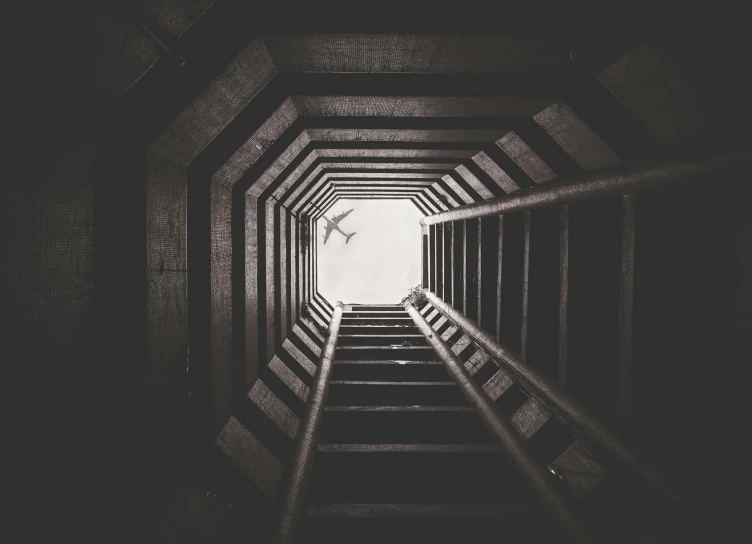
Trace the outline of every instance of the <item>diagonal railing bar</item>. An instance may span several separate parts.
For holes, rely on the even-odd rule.
[[[578,431],[599,448],[613,461],[623,466],[659,495],[671,506],[681,512],[690,512],[694,509],[673,488],[668,482],[651,467],[617,434],[595,416],[579,401],[572,396],[558,384],[544,376],[531,366],[526,364],[520,356],[497,341],[495,337],[480,328],[476,322],[456,310],[429,290],[425,290],[426,297],[437,310],[461,329],[500,364],[512,377],[542,401],[576,427]]]
[[[578,543],[595,542],[588,530],[580,519],[570,498],[564,495],[551,477],[550,473],[534,456],[528,444],[515,428],[510,420],[476,381],[472,377],[446,343],[431,327],[425,317],[409,302],[406,306],[411,317],[445,366],[449,374],[458,386],[468,403],[475,408],[487,430],[497,439],[508,452],[512,463],[531,489],[563,529]]]
[[[317,449],[323,421],[341,320],[344,306],[342,302],[337,302],[329,327],[329,333],[314,377],[314,381],[299,432],[296,438],[292,461],[286,476],[281,496],[280,515],[275,534],[275,543],[280,544],[288,544],[293,542],[302,514],[315,455]]]

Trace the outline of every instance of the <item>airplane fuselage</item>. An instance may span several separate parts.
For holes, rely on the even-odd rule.
[[[324,217],[327,223],[327,226],[341,233],[342,235],[347,236],[347,233],[346,233],[339,228],[338,225],[328,218]]]

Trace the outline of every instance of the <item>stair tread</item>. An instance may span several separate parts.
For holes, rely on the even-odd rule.
[[[499,444],[479,444],[471,443],[449,444],[358,444],[331,443],[333,444],[320,444],[318,447],[318,453],[504,453],[504,449]]]
[[[388,360],[385,359],[381,360],[335,360],[334,365],[350,365],[348,364],[361,365],[389,364],[398,365],[432,365],[441,366],[444,364],[440,361],[426,361],[418,360],[420,361],[406,360]]]
[[[309,504],[307,513],[309,517],[443,517],[483,517],[536,516],[540,514],[540,509],[534,506],[527,505],[479,504],[411,504],[378,504],[345,503],[341,504]]]
[[[403,381],[363,381],[341,380],[333,380],[329,383],[332,385],[364,385],[371,386],[375,385],[392,386],[433,386],[456,387],[456,383],[449,381],[431,381],[427,382]]]
[[[424,406],[420,405],[351,405],[347,406],[330,406],[325,408],[325,412],[419,412],[423,411],[438,412],[473,412],[475,409],[469,406],[457,405],[428,405]]]

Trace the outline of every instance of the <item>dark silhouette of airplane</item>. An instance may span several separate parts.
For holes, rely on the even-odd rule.
[[[323,215],[322,217],[326,222],[326,230],[323,236],[325,244],[334,229],[339,232],[346,237],[346,243],[348,243],[351,237],[355,235],[355,232],[348,234],[341,230],[338,225],[345,217],[353,211],[353,209],[351,209],[346,212],[344,212],[337,216],[334,216],[330,219]]]

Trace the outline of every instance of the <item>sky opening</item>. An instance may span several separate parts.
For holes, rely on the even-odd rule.
[[[398,304],[408,293],[408,288],[421,283],[421,229],[419,221],[424,215],[408,200],[342,200],[337,202],[325,215],[330,218],[352,208],[353,212],[340,222],[339,227],[347,233],[357,232],[347,244],[343,235],[336,231],[332,232],[326,244],[322,243],[327,223],[323,218],[318,220],[318,291],[333,304],[340,300],[346,304]]]

